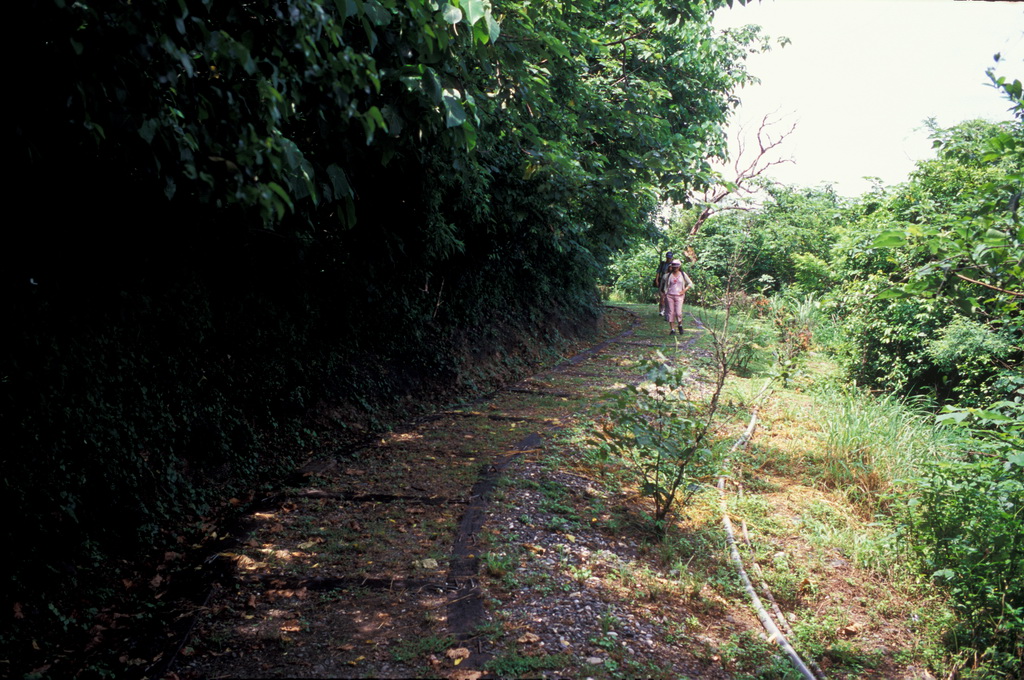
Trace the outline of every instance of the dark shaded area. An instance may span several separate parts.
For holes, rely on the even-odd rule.
[[[111,586],[160,553],[201,539],[206,520],[227,510],[226,500],[256,494],[316,451],[337,449],[391,423],[463,397],[488,391],[541,359],[560,334],[586,333],[594,320],[587,307],[559,308],[521,291],[518,304],[508,302],[507,292],[466,291],[472,305],[487,297],[500,322],[467,322],[462,301],[453,294],[443,313],[430,317],[411,295],[373,296],[356,280],[327,286],[324,278],[348,279],[344,272],[316,272],[255,256],[171,263],[152,245],[147,274],[124,271],[120,277],[85,277],[72,269],[10,284],[4,301],[11,330],[4,359],[1,426],[5,437],[3,495],[15,520],[4,525],[4,544],[15,547],[7,561],[12,584],[5,607],[17,606],[30,626],[16,621],[21,630],[50,629],[54,610],[87,620],[87,611],[104,605]],[[138,590],[142,600],[156,593]],[[396,275],[393,285],[408,284]]]
[[[499,45],[491,6],[459,31],[441,13],[417,3],[271,1],[153,3],[39,1],[12,6],[8,19],[18,30],[10,87],[19,97],[12,111],[10,195],[29,208],[0,234],[0,306],[8,332],[0,363],[0,429],[4,443],[0,489],[9,521],[0,536],[10,550],[4,608],[15,613],[0,625],[15,676],[67,660],[65,649],[91,650],[99,626],[111,630],[123,617],[148,618],[166,592],[157,576],[171,553],[202,550],[225,516],[259,498],[307,458],[344,448],[397,422],[490,391],[556,355],[561,346],[595,331],[600,308],[594,284],[600,262],[631,236],[646,233],[658,186],[670,181],[676,194],[704,182],[709,122],[724,121],[731,88],[744,80],[742,40],[721,39],[722,55],[701,58],[686,78],[654,61],[650,78],[687,99],[688,107],[668,107],[661,95],[640,103],[647,114],[621,130],[617,95],[591,82],[559,38],[537,41],[549,29],[587,51],[601,46],[608,21],[596,7],[578,15],[580,26],[563,31],[559,12],[507,27],[512,38]],[[689,35],[651,15],[648,30],[675,51],[692,48]],[[566,131],[561,108],[568,100],[594,116]],[[705,18],[707,5],[696,5],[684,16]],[[539,63],[552,74],[546,84],[535,76]]]
[[[487,506],[504,468],[518,456],[519,452],[536,448],[543,444],[543,437],[537,433],[532,433],[511,447],[515,452],[502,457],[482,471],[471,492],[471,501],[460,523],[453,547],[447,582],[457,586],[457,590],[449,595],[447,610],[448,631],[459,641],[464,641],[474,636],[478,627],[486,621],[486,611],[483,592],[475,581],[479,571],[479,558],[475,555],[478,535],[486,519]],[[481,668],[491,657],[490,653],[480,652],[467,659],[466,668]]]
[[[84,32],[55,2],[19,8],[23,67],[14,70],[14,89],[38,94],[23,101],[13,126],[15,175],[8,191],[30,210],[8,224],[0,238],[0,303],[7,330],[0,362],[0,429],[4,440],[0,494],[4,499],[7,584],[0,632],[17,676],[73,648],[87,647],[98,611],[146,616],[163,592],[139,576],[155,569],[167,550],[183,551],[203,540],[208,527],[233,508],[228,499],[257,497],[311,455],[343,447],[400,420],[492,389],[521,374],[569,338],[593,332],[598,303],[585,255],[530,236],[523,220],[483,221],[470,212],[455,178],[443,179],[453,157],[436,130],[427,129],[421,154],[412,142],[393,142],[406,156],[385,164],[360,127],[344,125],[324,131],[313,117],[293,124],[290,135],[321,135],[360,174],[349,220],[339,219],[337,203],[286,214],[272,232],[258,203],[228,200],[237,178],[218,176],[169,189],[167,167],[181,161],[156,138],[148,144],[138,131],[162,106],[153,75],[174,59],[115,21]],[[216,176],[215,148],[203,148],[194,160]],[[435,224],[458,225],[446,248],[439,248]],[[495,172],[517,172],[517,157],[491,159]],[[214,101],[211,135],[240,133],[226,122],[218,133]],[[169,19],[152,10],[137,25]],[[192,84],[192,105],[210,90]]]

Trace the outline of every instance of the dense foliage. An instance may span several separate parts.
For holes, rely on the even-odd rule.
[[[999,124],[971,121],[947,130],[933,129],[939,157],[921,162],[906,184],[878,188],[855,201],[838,197],[829,187],[813,189],[769,186],[761,210],[722,212],[704,223],[697,235],[689,236],[693,212],[675,218],[653,243],[637,245],[618,256],[609,271],[617,294],[632,300],[642,299],[642,283],[650,279],[658,260],[656,248],[692,253],[694,260],[686,266],[696,285],[689,300],[713,299],[730,271],[741,271],[746,293],[757,297],[818,295],[841,328],[843,341],[836,348],[852,380],[869,387],[904,394],[928,394],[937,402],[982,407],[1022,388],[1021,351],[1022,228],[1017,214],[1022,172],[1020,145],[1024,143],[1020,122]]]
[[[920,163],[907,184],[879,194],[865,206],[864,214],[845,242],[849,253],[839,265],[850,282],[840,299],[848,325],[856,326],[855,344],[851,346],[851,376],[869,385],[900,391],[929,392],[942,401],[951,399],[966,406],[983,406],[1019,389],[1022,333],[1020,309],[1024,231],[1017,214],[1024,160],[1016,146],[1024,142],[1021,122],[996,125],[973,120],[948,130],[934,130],[938,158]]]
[[[23,521],[7,523],[4,543],[16,546],[7,604],[20,614],[1,637],[14,656],[53,660],[57,642],[29,642],[43,631],[61,629],[84,636],[116,570],[142,601],[162,594],[140,557],[163,545],[188,545],[215,507],[234,494],[242,498],[313,450],[333,447],[428,403],[508,377],[562,339],[594,327],[597,266],[627,238],[650,229],[649,214],[658,201],[710,182],[708,157],[723,150],[722,127],[735,100],[732,91],[748,79],[742,62],[757,30],[716,34],[709,21],[718,0],[544,3],[521,0],[284,0],[91,3],[41,0],[12,8],[21,48],[12,90],[30,93],[13,112],[15,176],[9,191],[31,207],[32,224],[5,230],[0,246],[9,349],[0,359],[5,499]]]
[[[1024,234],[1019,205],[1024,192],[1024,113],[1021,82],[993,78],[993,84],[1010,99],[1016,119],[1010,122],[967,121],[944,130],[931,123],[936,158],[920,162],[906,182],[894,187],[879,186],[855,200],[841,199],[830,190],[769,186],[763,208],[714,214],[692,237],[693,213],[683,213],[652,241],[638,245],[617,257],[611,270],[618,295],[636,300],[637,284],[657,266],[657,248],[692,254],[688,269],[697,284],[688,302],[711,300],[731,271],[740,273],[750,308],[775,320],[780,347],[807,349],[813,339],[842,363],[848,381],[897,402],[907,399],[928,406],[941,422],[960,422],[974,437],[952,455],[920,457],[901,473],[899,499],[882,498],[875,481],[845,473],[854,469],[877,477],[877,466],[865,464],[872,447],[858,443],[852,449],[853,460],[835,460],[851,488],[874,508],[898,513],[892,520],[905,537],[915,565],[948,591],[960,618],[948,640],[957,665],[977,666],[982,677],[1018,677],[1024,666],[1024,561],[1021,541],[1024,531],[1024,323]],[[780,350],[773,372],[784,381],[798,368],[797,355]],[[872,419],[865,442],[888,436]],[[828,320],[820,331],[803,319]]]
[[[979,654],[994,677],[1015,677],[1024,666],[1024,540],[1024,457],[1019,448],[1000,457],[935,462],[927,466],[915,492],[908,521],[910,544],[917,552],[923,571],[949,590],[960,621],[949,633],[950,647]]]
[[[695,283],[692,299],[696,303],[716,301],[731,272],[741,270],[742,286],[747,292],[768,295],[781,291],[797,294],[820,293],[833,287],[828,261],[834,244],[850,218],[852,207],[830,187],[801,189],[767,184],[764,191],[768,199],[761,210],[724,211],[705,221],[694,236],[689,235],[700,209],[679,209],[653,240],[639,239],[636,244],[617,255],[608,269],[608,278],[618,295],[630,301],[646,301],[653,272],[665,251],[673,251],[686,262],[685,268]]]

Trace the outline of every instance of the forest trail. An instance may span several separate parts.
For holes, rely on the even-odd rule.
[[[667,541],[656,541],[642,512],[647,502],[617,473],[586,455],[587,424],[607,414],[606,395],[642,378],[638,364],[660,350],[674,361],[699,365],[699,328],[691,321],[683,337],[669,335],[653,304],[610,308],[603,342],[478,402],[432,414],[381,436],[373,443],[306,466],[301,484],[286,489],[249,516],[246,529],[207,566],[217,577],[213,588],[168,636],[176,648],[165,657],[163,676],[183,679],[281,677],[357,678],[604,677],[782,677],[787,662],[766,638],[729,562],[715,494],[708,490],[678,514]],[[801,530],[811,520],[836,526],[850,521],[824,491],[803,486],[783,465],[762,461],[753,474],[762,484],[729,507],[735,524],[750,514],[755,554],[775,567],[775,583],[793,582],[778,597],[789,623],[814,617],[820,635],[798,634],[793,646],[819,664],[825,677],[930,678],[912,664],[920,635],[908,613],[913,608],[878,575],[856,567],[847,556],[810,540]],[[739,436],[749,414],[740,403],[718,433],[724,438]]]

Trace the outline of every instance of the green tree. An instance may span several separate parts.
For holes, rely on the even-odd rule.
[[[875,245],[913,248],[919,255],[907,263],[914,267],[907,273],[905,292],[926,297],[940,296],[954,303],[966,313],[976,313],[995,326],[1011,324],[1020,329],[1024,281],[1024,232],[1017,209],[1024,187],[1024,121],[1000,124],[970,121],[946,130],[934,128],[933,135],[939,158],[920,164],[907,186],[890,208],[905,227],[881,233]]]
[[[1021,82],[993,78],[993,83],[1011,99],[1016,120],[1008,123],[966,122],[948,129],[933,128],[937,159],[920,163],[906,184],[863,200],[864,216],[843,241],[849,255],[836,259],[847,282],[838,294],[850,340],[851,374],[874,386],[902,391],[930,391],[944,407],[939,419],[967,426],[974,438],[956,459],[930,462],[908,491],[904,527],[910,531],[909,547],[918,557],[923,571],[948,590],[959,617],[948,638],[951,649],[965,665],[978,666],[979,677],[1018,677],[1023,667],[1024,595],[1020,587],[1024,558],[1021,524],[1024,490],[1023,457],[1024,387],[1021,302],[1024,297],[1024,236],[1019,217],[1024,155],[1024,108]]]
[[[879,190],[861,200],[861,216],[840,239],[834,261],[844,284],[833,295],[834,310],[845,319],[850,376],[868,385],[905,392],[923,391],[943,401],[953,398],[973,407],[1014,392],[1018,381],[1021,337],[1022,233],[1014,202],[1020,191],[1020,157],[1014,150],[1021,134],[1020,124],[970,121],[946,130],[933,129],[938,158],[920,162],[906,183],[889,190]],[[948,353],[937,351],[941,339],[960,334],[968,317],[985,326],[985,332],[1002,338],[1009,348],[994,355],[986,350],[974,361],[948,362]],[[973,342],[960,348],[981,350],[992,343]]]
[[[805,189],[775,185],[764,185],[767,198],[759,210],[722,212],[705,221],[699,232],[691,237],[684,222],[674,225],[668,231],[677,234],[698,259],[691,266],[698,275],[713,281],[724,280],[738,252],[743,261],[742,268],[745,273],[744,288],[748,293],[770,293],[793,287],[800,281],[802,292],[811,292],[828,286],[828,279],[819,280],[807,275],[808,271],[823,271],[823,267],[815,264],[830,257],[831,247],[849,216],[850,208],[830,187]]]

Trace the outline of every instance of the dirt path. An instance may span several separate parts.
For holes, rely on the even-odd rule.
[[[636,363],[658,349],[673,353],[697,335],[670,337],[653,310],[611,311],[622,330],[603,343],[473,405],[439,413],[382,436],[376,443],[320,463],[305,472],[305,484],[285,490],[272,504],[251,515],[250,532],[208,566],[220,576],[209,598],[193,614],[190,633],[167,674],[181,678],[320,677],[324,678],[495,677],[779,677],[783,675],[743,675],[747,667],[769,669],[779,662],[731,574],[717,517],[703,505],[688,510],[669,544],[653,540],[642,517],[643,501],[599,463],[588,458],[576,425],[602,416],[602,397],[617,386],[640,380]],[[885,644],[861,675],[836,674],[830,677],[926,677],[883,659],[903,632],[882,619],[849,627],[852,615],[835,624],[858,634],[871,628]],[[834,555],[830,581],[871,580]],[[815,551],[787,535],[788,551]],[[834,589],[853,598],[869,596],[848,585]],[[692,351],[676,352],[676,361],[691,361]]]

